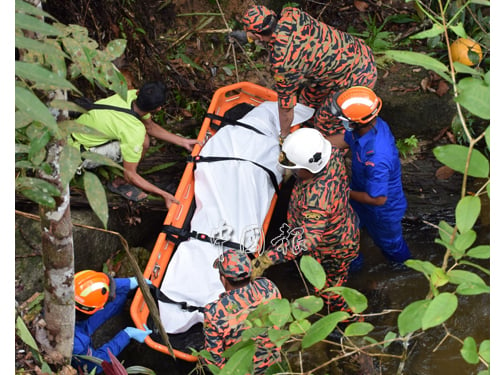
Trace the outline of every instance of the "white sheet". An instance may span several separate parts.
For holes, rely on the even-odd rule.
[[[253,252],[256,250],[262,224],[267,214],[275,191],[268,174],[260,167],[246,161],[231,161],[203,162],[197,163],[194,174],[196,208],[191,221],[191,230],[213,237],[240,243]],[[199,154],[203,156],[229,156],[253,161],[273,171],[279,184],[282,178],[282,170],[278,163],[279,153],[279,122],[277,102],[264,102],[249,112],[239,121],[259,129],[265,136],[240,126],[226,125],[207,141]],[[213,269],[213,261],[223,252],[220,245],[193,239],[180,243],[167,268],[161,287],[162,292],[174,301],[185,302],[193,306],[203,306],[216,299],[224,290],[217,270]],[[183,310],[176,304],[159,302],[159,310],[163,325],[167,333],[182,333],[198,322],[203,322],[203,313]],[[295,106],[293,125],[301,123],[312,117],[314,110],[301,104]]]

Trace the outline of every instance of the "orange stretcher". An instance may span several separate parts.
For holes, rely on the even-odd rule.
[[[265,101],[277,101],[277,93],[270,89],[248,82],[241,82],[218,89],[213,97],[207,113],[222,116],[229,110],[239,104],[245,103],[255,107]],[[172,205],[168,212],[164,221],[165,226],[169,225],[178,228],[183,228],[193,211],[194,191],[194,163],[187,163],[174,197],[181,203]],[[158,237],[147,265],[143,274],[146,279],[150,279],[153,284],[159,289],[172,255],[177,247],[176,241],[169,240],[163,231]],[[146,323],[150,313],[140,289],[138,289],[132,302],[130,312],[135,325],[140,329]],[[144,343],[153,349],[186,361],[193,362],[198,358],[174,347],[172,354],[168,347],[148,336]],[[206,117],[203,122],[197,139],[203,142],[212,136],[217,130],[220,120]],[[277,194],[275,194],[262,227],[262,237],[266,234],[277,200]],[[196,145],[191,153],[193,157],[199,155],[202,146]],[[265,238],[260,238],[261,244]]]

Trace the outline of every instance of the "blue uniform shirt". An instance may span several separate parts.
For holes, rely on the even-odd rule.
[[[401,178],[401,166],[399,158],[399,154],[394,137],[387,123],[378,116],[374,127],[367,133],[360,137],[354,132],[345,132],[344,139],[351,149],[352,155],[352,165],[351,190],[366,192],[373,198],[381,196],[388,197],[386,202],[383,206],[363,205],[365,209],[376,211],[384,211],[391,214],[400,216],[404,215],[407,205],[406,199],[403,190]],[[352,202],[354,207],[359,202]]]

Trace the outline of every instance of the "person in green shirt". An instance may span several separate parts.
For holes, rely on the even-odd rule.
[[[137,169],[149,146],[151,136],[163,141],[175,144],[191,151],[196,143],[201,143],[194,139],[186,138],[172,133],[164,129],[152,119],[152,115],[159,111],[166,101],[166,87],[161,81],[145,83],[139,90],[135,89],[127,91],[127,99],[125,100],[117,94],[97,101],[96,104],[110,105],[133,111],[128,113],[112,109],[92,109],[78,117],[75,121],[97,130],[101,134],[73,133],[71,137],[74,145],[83,149],[103,155],[117,162],[122,162],[124,169],[123,178],[119,176],[108,183],[108,189],[130,200],[139,201],[147,197],[146,192],[160,196],[165,200],[166,207],[170,208],[171,204],[177,202],[172,194],[156,186],[138,174]],[[82,168],[91,169],[101,165],[87,159],[82,163]]]

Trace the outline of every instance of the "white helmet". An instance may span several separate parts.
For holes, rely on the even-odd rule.
[[[330,158],[332,150],[332,146],[328,140],[317,130],[312,128],[300,128],[287,136],[284,141],[282,147],[282,154],[279,163],[283,168],[292,169],[298,169],[303,168],[308,170],[313,173],[317,173],[323,169],[327,164]]]

